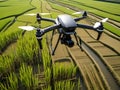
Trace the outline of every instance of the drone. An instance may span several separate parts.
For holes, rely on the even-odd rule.
[[[55,53],[55,51],[58,45],[59,41],[61,41],[61,44],[64,44],[68,46],[69,47],[73,47],[74,45],[74,41],[72,39],[71,35],[74,35],[76,41],[78,46],[81,48],[81,42],[82,42],[80,38],[78,39],[77,37],[76,28],[81,28],[86,29],[93,30],[97,32],[98,32],[97,40],[99,40],[101,36],[104,29],[103,25],[102,23],[107,21],[109,19],[107,18],[106,18],[100,21],[101,22],[96,22],[93,26],[89,25],[82,24],[76,23],[79,21],[87,17],[87,12],[85,11],[83,12],[81,17],[73,18],[71,18],[73,17],[67,14],[64,14],[58,15],[56,19],[48,18],[41,17],[41,16],[38,12],[36,15],[36,19],[39,25],[41,24],[41,21],[46,21],[54,23],[55,24],[46,28],[42,29],[39,27],[36,28],[32,26],[19,26],[18,28],[29,31],[34,30],[36,30],[36,37],[38,41],[40,48],[41,50],[42,48],[42,36],[46,33],[52,31],[51,41],[50,48],[51,46],[52,55],[56,54]],[[57,30],[59,34],[58,39],[54,48],[52,46],[53,37],[55,34],[55,30]],[[75,12],[77,13],[73,13],[76,14],[80,14],[80,12]],[[31,14],[29,15],[33,15],[35,14]]]

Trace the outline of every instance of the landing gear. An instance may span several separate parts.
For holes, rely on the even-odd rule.
[[[59,32],[59,36],[55,46],[54,48],[52,47],[53,45],[52,46],[53,37],[55,33],[55,30],[53,30],[51,39],[50,48],[51,46],[52,55],[54,55],[56,49],[59,43],[60,40],[61,44],[64,44],[68,46],[69,47],[73,47],[74,46],[74,42],[71,37],[71,34],[67,34]],[[74,35],[74,36],[78,46],[80,47],[81,51],[83,51],[82,46],[81,48],[82,41],[80,37],[78,36],[77,36],[76,32],[72,34]]]

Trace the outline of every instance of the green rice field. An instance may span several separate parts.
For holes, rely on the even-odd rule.
[[[18,26],[20,26],[31,25],[36,27],[38,26],[36,22],[36,16],[30,17],[32,16],[27,16],[24,14],[35,13],[52,13],[51,15],[47,15],[42,17],[55,18],[60,14],[63,13],[72,15],[75,11],[71,9],[67,9],[67,8],[54,3],[49,2],[52,0],[0,0],[0,53],[0,90],[80,90],[81,88],[80,77],[77,76],[78,67],[72,62],[67,67],[63,64],[61,64],[57,63],[53,64],[51,55],[49,51],[49,47],[48,47],[46,38],[49,33],[44,35],[42,40],[43,50],[39,49],[39,45],[35,35],[36,33],[35,31],[27,32],[18,28]],[[116,0],[65,0],[55,0],[65,4],[70,5],[70,6],[79,8],[81,10],[85,10],[89,12],[104,18],[107,17],[112,20],[119,23],[120,21],[120,4],[116,4],[116,3],[120,3]],[[112,26],[108,23],[105,23],[105,28],[109,31],[113,33],[118,36],[120,36],[120,30],[118,27]],[[52,25],[52,23],[48,22],[42,21],[41,26],[43,28]],[[77,16],[79,15],[73,15],[73,17]]]

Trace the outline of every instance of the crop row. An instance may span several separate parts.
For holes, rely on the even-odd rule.
[[[81,0],[70,0],[76,2],[84,6],[88,7],[102,11],[113,15],[118,15],[119,17],[120,14],[119,13],[120,9],[118,7],[120,6],[118,4],[110,3],[102,2],[91,0],[87,1],[89,0],[79,1]],[[91,10],[91,12],[92,12],[92,11]]]
[[[84,64],[79,64],[82,66],[80,66],[82,71],[84,72],[84,76],[85,78],[84,79],[89,90],[90,89],[95,89],[95,90],[99,89],[104,90],[106,88],[107,89],[103,84],[100,77],[99,76],[99,72],[97,71],[96,70],[93,64],[88,65]]]
[[[67,1],[62,2],[62,1],[59,1],[59,2],[57,1],[57,3],[61,5],[60,3],[62,3],[62,6],[61,7],[58,4],[59,8],[57,8],[58,10],[64,11],[66,8],[63,9],[61,8],[62,6],[65,6],[65,5],[70,5],[72,9],[73,7],[76,8],[76,7],[79,8],[81,10],[82,9],[82,10],[86,10],[89,11],[88,8],[84,6],[84,7],[81,6],[80,5],[77,5],[78,3],[74,3],[75,2],[71,3]],[[117,35],[120,36],[119,28],[115,27],[108,23],[105,23],[104,26],[108,30],[111,32]],[[95,10],[96,12],[100,12],[98,14],[102,15],[101,17],[104,17],[105,15],[103,15],[101,14],[101,11],[98,10]],[[106,17],[109,16],[108,18],[111,18],[110,15],[106,15]],[[117,20],[119,20],[119,18],[116,18]],[[102,13],[104,13],[103,11]],[[84,7],[85,7],[85,8]],[[91,9],[90,10],[91,10]],[[95,13],[96,14],[96,13]]]
[[[87,11],[91,12],[102,17],[108,17],[109,15],[109,18],[119,22],[120,21],[120,17],[118,16],[107,13],[93,8],[85,6],[84,4],[82,5],[78,2],[70,1],[66,1],[62,0],[64,1],[58,1],[68,5],[79,8],[81,11],[81,9]],[[72,3],[71,4],[71,2],[72,2]],[[119,11],[119,10],[118,9],[118,11]]]
[[[9,19],[0,20],[0,30],[1,32],[3,28],[11,21],[12,21],[13,18],[7,18]]]
[[[16,1],[18,0],[8,0],[5,2],[0,3],[1,6],[4,6],[0,8],[0,10],[2,13],[0,15],[0,19],[11,16],[14,16],[24,12],[28,10],[34,8],[30,5],[30,1],[28,0]]]
[[[22,32],[19,30],[18,31],[12,32],[4,32],[0,33],[0,43],[1,41],[0,46],[0,53],[2,53],[2,50],[3,52],[5,48],[11,43],[17,40],[17,39]]]
[[[38,59],[39,55],[38,56],[39,52],[39,49],[37,41],[34,36],[32,37],[30,36],[34,34],[33,33],[29,32],[31,33],[25,34],[24,39],[21,35],[21,38],[20,36],[18,41],[17,44],[16,51],[11,54],[8,56],[3,55],[3,56],[0,57],[1,64],[0,71],[1,76],[0,78],[3,79],[4,77],[8,77],[8,79],[6,79],[6,82],[0,84],[1,88],[1,90],[6,89],[4,90],[8,89],[17,90],[19,88],[27,88],[25,89],[30,90],[30,88],[35,88],[38,84],[38,80],[33,74],[33,66],[32,68],[33,64],[35,64],[33,65],[39,64],[39,57]],[[19,75],[15,74],[17,73],[16,70],[20,71],[19,72]],[[21,84],[17,83],[20,81]]]

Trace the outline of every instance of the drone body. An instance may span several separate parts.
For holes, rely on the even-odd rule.
[[[61,15],[60,14],[57,18],[56,22],[60,23],[63,28],[68,29],[73,27],[74,28],[78,27],[77,26],[76,23],[73,18],[69,15],[65,14]]]
[[[74,35],[78,46],[81,48],[81,40],[82,39],[78,38],[76,31],[75,33],[76,28],[82,28],[96,31],[98,32],[98,36],[97,39],[98,41],[102,33],[104,28],[102,22],[105,22],[109,19],[107,18],[103,19],[101,22],[97,22],[93,25],[95,26],[93,26],[82,24],[78,24],[77,21],[81,20],[87,17],[87,15],[86,11],[85,11],[82,16],[83,17],[75,18],[74,19],[69,15],[65,14],[61,15],[57,15],[59,16],[55,19],[47,18],[43,18],[38,14],[40,13],[37,13],[36,18],[39,25],[41,24],[41,20],[46,21],[52,22],[55,24],[51,26],[43,29],[38,28],[40,27],[36,28],[35,28],[31,26],[20,26],[19,28],[30,31],[35,29],[37,30],[36,35],[36,37],[39,43],[41,50],[42,48],[42,42],[41,44],[42,37],[44,34],[50,31],[52,31],[51,44],[50,44],[52,52],[52,54],[53,56],[58,45],[59,41],[61,41],[61,44],[64,44],[70,47],[74,46],[74,42],[71,37],[71,35]],[[55,33],[56,28],[59,34],[58,40],[54,48],[52,47],[52,43],[53,37]]]
[[[70,15],[64,14],[63,15],[59,15],[56,20],[56,24],[60,25],[59,24],[61,25],[61,28],[58,28],[58,32],[60,33],[61,37],[60,36],[61,44],[64,44],[70,47],[74,46],[74,43],[72,39],[71,40],[71,35],[74,34],[75,34],[75,30],[77,26],[76,22],[74,20]]]

